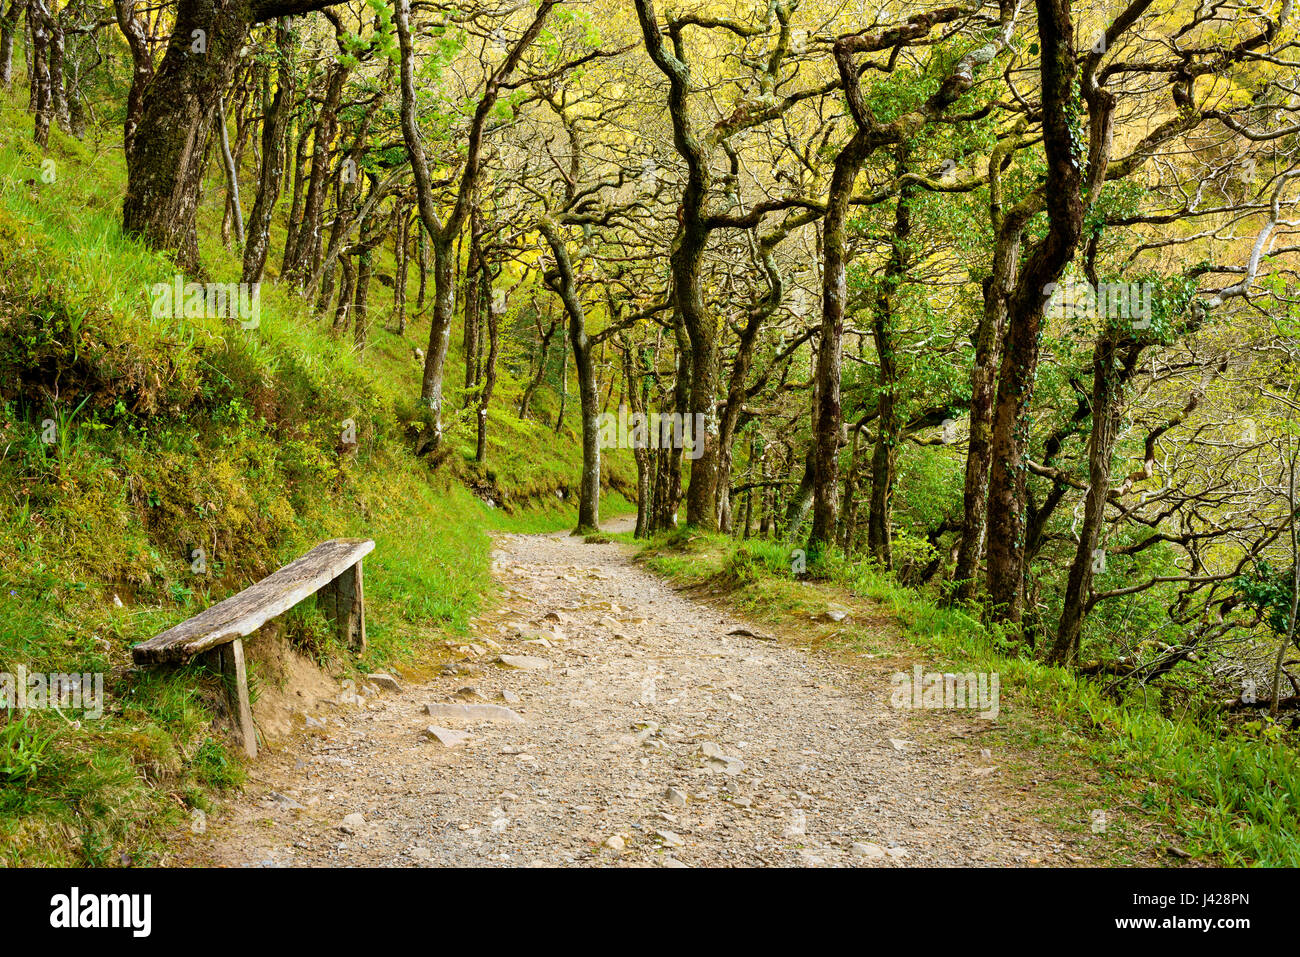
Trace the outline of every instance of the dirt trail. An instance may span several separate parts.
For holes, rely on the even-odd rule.
[[[241,866],[310,865],[868,865],[1065,864],[1082,862],[1089,841],[1037,822],[1032,796],[1007,785],[996,753],[981,755],[981,719],[969,714],[926,715],[923,734],[907,713],[890,708],[888,675],[899,665],[832,657],[787,643],[728,633],[747,626],[675,590],[630,560],[631,549],[618,544],[587,544],[568,535],[499,537],[493,569],[508,591],[504,603],[476,625],[475,649],[428,683],[385,692],[356,708],[319,704],[307,711],[326,723],[264,751],[240,800],[210,816],[204,834],[186,837],[176,851],[181,862]],[[425,714],[427,703],[496,704],[516,711],[522,723],[466,722]],[[430,724],[470,733],[469,743],[448,748],[423,733]],[[501,654],[544,660],[546,670],[505,667],[494,661]]]

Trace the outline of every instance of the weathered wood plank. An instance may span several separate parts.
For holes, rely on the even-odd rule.
[[[338,639],[359,654],[365,651],[367,642],[365,628],[362,563],[358,562],[350,568],[343,571],[334,581],[317,591],[318,606],[334,628]]]
[[[315,597],[318,608],[337,633],[338,627],[338,579],[336,578],[318,591]]]
[[[196,654],[247,635],[336,579],[342,573],[358,565],[375,547],[373,540],[353,539],[335,539],[321,544],[305,555],[251,586],[170,629],[134,647],[133,656],[137,664],[153,664],[186,660]]]
[[[257,758],[256,732],[253,720],[247,682],[247,672],[242,640],[237,638],[219,647],[223,674],[230,696],[230,703],[235,725],[245,753],[250,758]]]
[[[364,652],[366,647],[363,577],[362,562],[357,562],[354,566],[342,572],[336,581],[337,594],[337,625],[339,638],[358,654]]]

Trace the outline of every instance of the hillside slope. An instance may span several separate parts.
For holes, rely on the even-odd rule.
[[[417,317],[403,338],[384,329],[384,286],[375,284],[370,342],[362,358],[287,288],[263,282],[258,327],[246,330],[230,320],[155,316],[153,288],[176,281],[176,267],[121,236],[118,214],[124,183],[120,150],[55,134],[44,157],[30,142],[30,120],[13,97],[0,102],[0,663],[6,672],[105,673],[105,714],[98,721],[33,710],[0,726],[1,781],[0,804],[0,863],[121,865],[153,860],[159,833],[243,774],[214,718],[220,710],[217,682],[198,665],[165,673],[134,670],[129,647],[234,592],[327,537],[373,536],[378,547],[366,564],[370,649],[360,663],[334,645],[309,602],[286,617],[285,631],[294,647],[330,670],[374,669],[419,655],[449,634],[462,633],[489,586],[487,528],[555,529],[574,522],[567,502],[582,460],[569,423],[554,435],[555,396],[540,393],[527,423],[515,416],[520,384],[503,368],[485,470],[472,463],[473,438],[459,421],[450,433],[459,450],[436,470],[410,455],[406,424],[414,420],[419,368],[411,353],[428,333]],[[212,281],[236,281],[239,261],[217,243],[203,250]],[[605,481],[630,488],[631,463],[611,456]],[[200,214],[214,225],[224,196],[213,190]],[[621,499],[612,493],[605,508],[617,512]],[[356,446],[342,440],[351,419]]]

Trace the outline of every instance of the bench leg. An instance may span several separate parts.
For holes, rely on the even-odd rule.
[[[364,653],[367,644],[364,611],[364,596],[362,564],[358,562],[340,574],[338,578],[318,592],[318,603],[326,617],[334,624],[339,640],[350,647],[356,654]]]
[[[240,739],[245,754],[251,759],[257,756],[256,732],[252,716],[247,681],[246,665],[242,640],[236,639],[213,650],[212,655],[217,669],[222,676],[226,688],[237,735]]]

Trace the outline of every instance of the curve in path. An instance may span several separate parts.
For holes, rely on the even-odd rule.
[[[184,853],[198,863],[237,865],[869,865],[949,865],[1075,862],[1079,841],[1038,822],[1032,805],[1003,783],[988,753],[962,731],[980,723],[975,717],[929,715],[923,742],[906,714],[889,708],[888,666],[806,650],[791,643],[730,634],[744,623],[682,594],[631,561],[631,549],[619,544],[587,544],[569,536],[504,535],[498,538],[493,571],[507,591],[502,606],[476,625],[468,656],[423,685],[385,693],[362,708],[329,711],[324,729],[298,737],[254,766],[245,798],[224,810]],[[517,713],[519,723],[426,715],[425,704],[496,704]],[[448,748],[427,735],[430,724],[469,735],[465,743]],[[950,723],[951,743],[933,744],[936,718]],[[522,669],[494,663],[502,655],[532,659]]]

